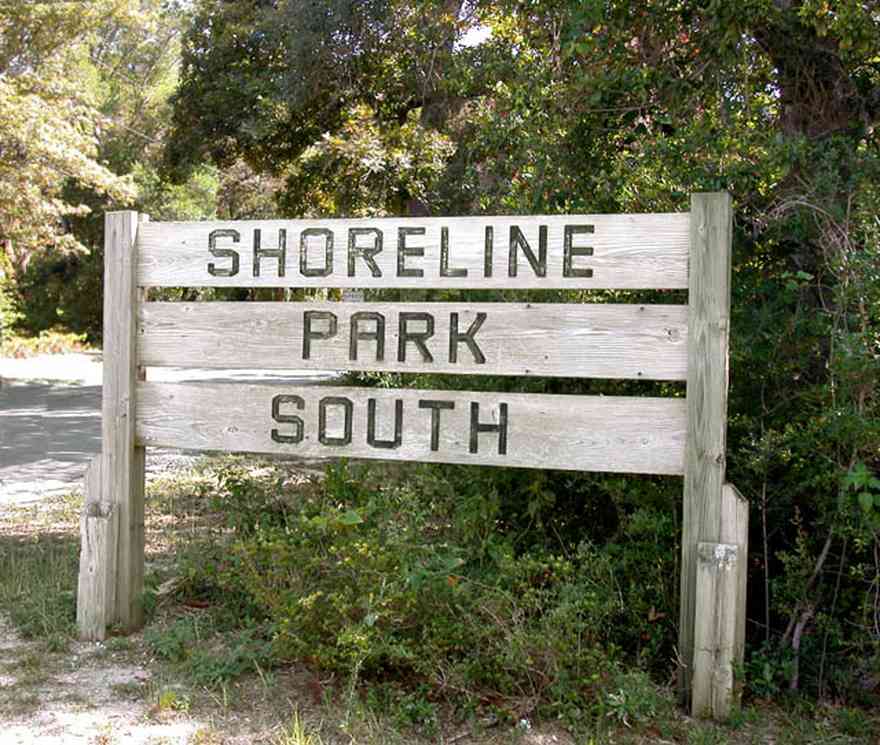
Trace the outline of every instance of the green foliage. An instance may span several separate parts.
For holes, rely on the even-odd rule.
[[[17,324],[21,319],[21,312],[16,308],[13,286],[12,282],[7,279],[2,267],[2,257],[0,257],[0,343],[6,343],[11,337]]]
[[[182,221],[215,218],[219,182],[217,170],[209,165],[195,170],[183,184],[173,184],[164,180],[151,162],[136,162],[132,169],[132,178],[137,187],[141,209],[148,214],[153,221]]]
[[[174,662],[183,662],[190,653],[191,646],[197,639],[197,628],[190,619],[181,619],[164,629],[152,627],[146,630],[144,634],[144,639],[150,646],[155,654],[166,660]]]
[[[388,209],[393,214],[405,213],[407,200],[415,200],[425,204],[435,201],[437,183],[454,148],[449,138],[421,125],[414,113],[410,113],[403,124],[384,128],[373,110],[364,104],[355,107],[345,115],[337,133],[326,133],[319,141],[305,149],[286,173],[287,190],[279,200],[279,208],[291,214],[323,216],[382,216]]]
[[[790,678],[792,663],[791,653],[766,645],[759,649],[752,650],[751,654],[745,665],[745,677],[751,695],[757,698],[771,699],[779,695],[785,688],[785,682]]]
[[[88,46],[83,40],[103,16],[114,17],[120,12],[120,2],[102,0],[83,6],[59,3],[4,3],[0,8],[0,108],[5,112],[0,122],[0,140],[5,144],[0,152],[0,235],[6,255],[15,273],[23,270],[32,254],[50,245],[62,251],[84,248],[70,232],[59,229],[65,219],[89,212],[86,206],[66,197],[63,187],[69,182],[124,203],[133,196],[130,184],[101,163],[94,131],[101,119],[97,101],[87,81]]]
[[[144,640],[157,656],[177,666],[196,685],[211,688],[219,686],[248,672],[255,672],[272,664],[271,645],[265,638],[262,630],[255,627],[226,631],[213,618],[193,616],[178,619],[166,627],[152,626],[145,631]]]
[[[33,256],[26,268],[17,275],[9,293],[17,315],[17,327],[21,332],[36,336],[55,329],[66,329],[74,334],[84,335],[92,341],[100,340],[103,311],[102,305],[103,277],[103,252],[96,252],[72,254],[49,250]]]
[[[671,712],[669,699],[662,695],[648,676],[641,672],[619,672],[614,674],[598,707],[604,712],[604,717],[628,728],[636,724],[650,724],[661,718],[668,718]]]
[[[353,468],[343,463],[328,468],[324,481],[294,488],[284,469],[263,469],[257,476],[236,468],[222,470],[211,497],[231,533],[208,544],[194,545],[184,561],[184,595],[212,604],[214,617],[234,626],[237,619],[271,629],[272,659],[299,659],[341,675],[352,687],[367,682],[376,703],[410,726],[430,733],[438,703],[447,700],[466,708],[483,699],[500,715],[514,719],[527,707],[575,723],[605,718],[621,690],[628,691],[617,705],[622,715],[640,721],[658,701],[626,677],[614,674],[616,662],[627,659],[665,670],[672,650],[668,642],[674,602],[675,537],[672,520],[645,508],[622,520],[615,543],[606,546],[554,538],[546,544],[522,540],[522,529],[510,522],[499,502],[487,513],[482,483],[466,468],[450,474],[435,467],[404,468],[400,473]],[[165,631],[155,648],[170,659],[180,659],[191,645],[194,631],[187,625]]]
[[[199,168],[179,185],[168,184],[156,174],[161,141],[170,114],[167,103],[176,83],[181,15],[177,3],[160,0],[98,0],[86,3],[4,3],[0,9],[0,108],[11,114],[0,121],[0,244],[17,321],[22,331],[33,334],[60,324],[97,342],[102,334],[103,212],[131,206],[158,219],[196,219],[215,215],[219,181],[214,168]]]
[[[864,462],[858,461],[849,471],[843,479],[842,484],[844,495],[855,499],[866,520],[875,525],[880,524],[880,481],[867,467]]]

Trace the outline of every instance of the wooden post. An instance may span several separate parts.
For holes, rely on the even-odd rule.
[[[725,472],[732,225],[731,197],[727,192],[692,195],[690,221],[687,402],[688,418],[685,461],[682,540],[681,592],[679,626],[679,694],[685,705],[691,695],[694,659],[695,629],[708,620],[696,617],[696,587],[698,546],[701,542],[720,543],[722,515],[721,504]]]
[[[80,638],[85,641],[96,641],[105,639],[108,623],[115,615],[115,584],[117,522],[118,514],[112,503],[102,499],[101,487],[104,455],[100,454],[93,458],[86,470],[85,481],[85,502],[81,518],[81,550],[77,600],[77,622]]]
[[[143,620],[141,602],[144,562],[144,449],[135,445],[135,384],[137,377],[135,341],[138,292],[135,277],[135,247],[139,215],[132,211],[106,213],[105,219],[105,253],[103,367],[103,410],[102,424],[104,464],[102,486],[103,497],[112,502],[118,515],[118,529],[116,559],[116,605],[112,621],[125,631],[131,631],[141,627]]]
[[[696,717],[710,717],[717,720],[728,719],[732,705],[734,684],[733,663],[736,639],[738,596],[738,568],[742,561],[738,554],[738,546],[730,544],[700,542],[697,552],[695,607],[697,618],[693,667],[693,692],[691,702],[691,714]]]
[[[736,668],[741,669],[744,662],[748,560],[749,503],[732,483],[724,483],[722,495],[721,543],[737,545],[739,560],[737,566],[736,636],[733,661]]]

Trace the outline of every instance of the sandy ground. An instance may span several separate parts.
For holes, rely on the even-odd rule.
[[[189,699],[183,688],[157,679],[144,661],[130,651],[114,651],[112,643],[73,643],[65,654],[47,654],[40,643],[22,640],[0,615],[0,741],[5,745],[218,745],[243,745],[274,742],[281,729],[222,708],[199,706],[199,714],[189,711]]]
[[[186,716],[175,716],[171,722],[152,717],[147,701],[119,695],[122,690],[138,690],[149,685],[152,674],[142,666],[119,662],[101,644],[74,644],[62,662],[49,663],[37,644],[21,640],[0,616],[0,656],[6,664],[7,671],[0,673],[0,704],[5,697],[12,704],[19,702],[22,715],[0,716],[2,731],[0,738],[5,745],[64,745],[126,743],[141,745],[190,742],[200,729],[206,729],[206,725]],[[36,682],[28,660],[35,654],[41,656],[40,678]]]

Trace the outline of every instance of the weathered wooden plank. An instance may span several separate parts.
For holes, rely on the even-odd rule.
[[[138,387],[137,433],[140,444],[217,451],[276,453],[307,457],[344,457],[636,473],[679,474],[683,471],[686,403],[682,398],[606,397],[329,387],[221,384],[168,384],[147,382]]]
[[[138,360],[144,365],[221,368],[239,367],[367,370],[507,375],[684,380],[686,375],[687,333],[687,306],[660,305],[450,303],[145,303],[139,310]]]
[[[730,271],[732,228],[731,196],[726,193],[692,194],[689,296],[687,399],[688,411],[688,427],[683,509],[681,597],[679,632],[679,652],[682,664],[679,674],[679,693],[685,701],[690,694],[694,652],[695,606],[697,548],[700,542],[719,543],[721,530],[721,493],[725,475],[730,299]]]
[[[165,223],[143,225],[139,238],[138,282],[143,286],[441,288],[686,288],[689,214],[663,214],[359,219]]]
[[[738,590],[736,612],[736,636],[734,650],[734,663],[741,668],[744,661],[748,560],[749,508],[749,503],[733,484],[725,482],[722,492],[720,542],[737,546],[739,560],[737,565],[738,577]]]
[[[99,641],[106,637],[107,627],[114,617],[115,607],[115,558],[118,514],[112,503],[103,499],[101,490],[103,454],[99,454],[91,460],[86,470],[84,488],[85,500],[80,522],[81,546],[77,601],[77,623],[80,639],[87,641]]]
[[[113,503],[118,514],[118,531],[116,565],[116,610],[112,621],[124,629],[133,630],[142,625],[141,597],[143,589],[144,535],[143,485],[144,481],[144,453],[135,443],[135,386],[137,375],[135,344],[138,290],[135,280],[135,244],[138,228],[137,212],[125,211],[106,213],[105,223],[104,343],[102,429],[105,460],[102,481],[102,492],[105,498]]]
[[[719,543],[699,542],[697,553],[696,592],[695,602],[696,616],[693,686],[691,712],[694,717],[708,717],[721,721],[728,719],[733,699],[733,665],[736,642],[736,623],[737,609],[740,603],[738,596],[738,566],[742,562],[736,545]]]

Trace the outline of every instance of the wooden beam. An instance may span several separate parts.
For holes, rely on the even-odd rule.
[[[458,289],[620,289],[685,288],[688,282],[688,213],[599,215],[276,220],[144,224],[139,241],[138,283],[147,286],[288,287]]]
[[[77,623],[80,639],[86,641],[98,641],[105,639],[108,624],[112,622],[115,613],[116,551],[118,513],[112,503],[103,499],[102,488],[103,455],[99,454],[91,460],[86,470],[84,488],[84,505],[80,523],[81,545],[77,600]]]
[[[105,216],[105,252],[102,435],[105,460],[102,480],[104,497],[113,503],[118,516],[118,532],[116,558],[116,609],[112,620],[123,630],[130,631],[139,628],[143,622],[141,599],[143,588],[144,548],[144,450],[135,443],[135,387],[138,375],[135,344],[138,291],[135,279],[135,248],[139,217],[134,211],[108,212]]]
[[[587,396],[336,387],[324,386],[248,385],[221,383],[152,383],[138,386],[137,432],[141,445],[215,451],[274,453],[300,457],[341,457],[632,473],[681,474],[683,469],[685,422],[684,399],[617,396]],[[503,448],[500,432],[505,431]]]
[[[686,376],[687,334],[687,306],[671,305],[527,303],[337,303],[205,302],[197,303],[144,303],[139,310],[138,362],[145,365],[228,369],[235,368],[350,370],[465,374],[684,380]],[[412,341],[400,346],[401,330],[423,331],[429,322],[431,335],[424,343],[427,358]]]
[[[721,535],[721,498],[725,472],[726,444],[732,219],[731,196],[727,192],[692,195],[690,229],[689,308],[687,399],[688,423],[684,483],[680,614],[679,623],[679,694],[685,704],[691,692],[694,657],[695,628],[705,620],[696,616],[696,582],[698,545],[702,542],[719,543]]]
[[[734,651],[734,665],[741,669],[744,662],[748,561],[749,513],[749,503],[732,483],[725,483],[722,492],[722,513],[720,539],[722,543],[736,545],[738,552],[739,560],[737,564],[738,583],[736,613],[736,633]]]

